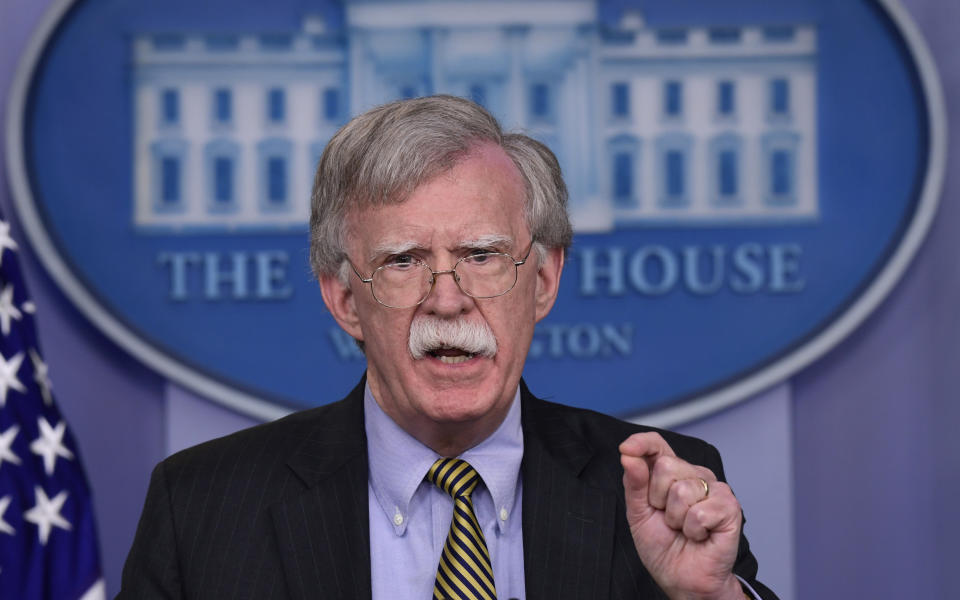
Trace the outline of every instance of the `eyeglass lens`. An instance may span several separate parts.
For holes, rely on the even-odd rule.
[[[453,275],[463,293],[476,298],[487,298],[499,296],[509,291],[516,284],[517,268],[513,259],[508,255],[496,253],[487,253],[464,257],[455,266]],[[411,307],[423,301],[430,292],[433,284],[433,275],[430,268],[423,262],[413,263],[393,263],[380,267],[373,273],[372,284],[374,296],[381,303],[391,307],[400,308]]]

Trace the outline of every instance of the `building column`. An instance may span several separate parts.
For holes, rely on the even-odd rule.
[[[523,71],[523,47],[529,29],[524,26],[507,26],[506,30],[509,58],[509,68],[506,93],[505,121],[522,128],[527,126],[525,105],[526,89],[526,83]]]

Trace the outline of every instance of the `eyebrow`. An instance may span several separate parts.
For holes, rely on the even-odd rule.
[[[514,241],[511,236],[499,234],[488,234],[469,240],[465,240],[460,243],[460,247],[467,249],[483,249],[495,246],[511,246]]]
[[[407,253],[415,249],[423,249],[419,242],[411,240],[399,240],[397,241],[391,241],[381,242],[373,248],[369,256],[369,262],[373,262],[378,258],[386,255]]]
[[[407,253],[413,250],[426,250],[420,242],[412,240],[398,240],[396,241],[385,241],[378,244],[373,248],[368,258],[369,262],[374,262],[382,256]],[[470,239],[464,240],[458,243],[459,249],[474,250],[481,250],[496,246],[511,246],[514,241],[511,236],[500,234],[487,234]]]

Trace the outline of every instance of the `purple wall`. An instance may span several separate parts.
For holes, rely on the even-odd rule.
[[[960,497],[960,437],[953,432],[960,424],[960,315],[960,265],[954,240],[960,231],[960,209],[954,200],[960,192],[960,164],[955,156],[948,158],[948,174],[940,212],[928,238],[903,280],[876,312],[845,342],[792,380],[794,548],[797,598],[949,598],[948,573],[960,557],[954,540],[960,538],[960,522],[948,504]],[[110,343],[80,316],[44,273],[22,236],[16,235],[29,284],[38,306],[41,338],[59,402],[78,439],[95,496],[108,594],[116,593],[123,559],[131,542],[150,471],[170,445],[166,382]],[[960,22],[960,3],[931,0],[903,0],[930,45],[941,72],[949,113],[960,107],[960,59],[952,39]],[[0,103],[3,113],[18,57],[50,0],[0,0]],[[0,170],[0,208],[15,221],[5,173]],[[951,124],[950,141],[960,144],[960,132]],[[749,420],[750,427],[763,432],[765,420]]]
[[[44,271],[22,235],[12,207],[6,170],[5,145],[0,148],[3,166],[0,170],[0,209],[13,224],[13,234],[21,249],[20,258],[27,283],[37,305],[42,350],[49,365],[57,401],[78,442],[93,492],[108,594],[116,593],[123,558],[130,547],[152,466],[163,456],[164,444],[162,414],[163,380],[127,355],[90,325],[67,300]],[[6,116],[7,98],[19,56],[49,1],[3,0],[0,4],[0,107]]]
[[[957,595],[950,576],[960,556],[957,544],[960,523],[953,505],[960,496],[960,403],[960,263],[956,239],[960,228],[960,152],[960,129],[955,119],[949,123],[950,153],[940,211],[927,239],[902,281],[872,317],[827,356],[794,378],[795,481],[797,584],[799,598],[949,598]],[[905,0],[905,4],[925,36],[940,70],[949,115],[960,115],[960,56],[955,38],[960,19],[960,3],[931,0]]]

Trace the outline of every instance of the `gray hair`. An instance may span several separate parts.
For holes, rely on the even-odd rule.
[[[314,179],[311,201],[311,266],[315,276],[345,274],[346,256],[345,250],[346,220],[350,212],[371,207],[403,202],[422,184],[452,168],[480,143],[489,142],[500,146],[516,165],[525,183],[526,193],[525,218],[542,260],[543,248],[568,248],[572,238],[572,230],[567,212],[567,191],[557,159],[547,146],[524,134],[504,132],[495,118],[480,106],[466,99],[445,95],[440,95],[393,102],[376,107],[352,119],[333,136],[321,156]]]

